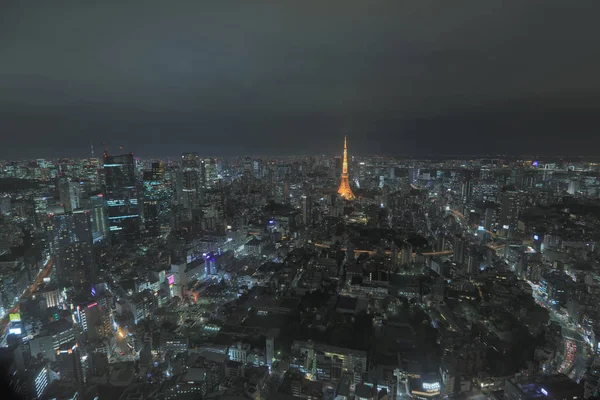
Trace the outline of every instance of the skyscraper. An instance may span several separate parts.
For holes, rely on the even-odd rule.
[[[346,136],[344,139],[344,145],[343,158],[341,180],[340,185],[338,190],[338,194],[343,198],[347,200],[354,200],[355,197],[350,187],[348,177],[348,170],[347,151],[347,147]]]
[[[138,233],[139,221],[139,217],[137,191],[135,175],[135,164],[133,153],[115,156],[108,156],[105,151],[103,168],[104,170],[106,190],[105,196],[108,212],[109,230],[113,241],[117,241],[121,238]]]
[[[77,181],[71,181],[65,177],[61,177],[59,180],[59,193],[61,202],[64,208],[65,212],[70,212],[81,207],[81,183]]]
[[[92,231],[89,211],[84,211],[52,216],[52,236],[51,240],[52,248],[52,253],[55,265],[58,283],[61,287],[72,286],[80,288],[84,286],[91,286],[95,277],[95,264],[92,252]]]
[[[159,235],[162,227],[168,227],[169,223],[169,207],[172,193],[165,180],[165,169],[163,163],[153,163],[151,171],[144,171],[143,176],[143,208],[144,226],[147,233],[153,236]]]
[[[108,239],[109,233],[108,221],[106,209],[106,204],[103,193],[98,193],[96,194],[90,195],[91,215],[92,233],[93,242],[101,240]]]
[[[201,180],[201,176],[200,159],[198,153],[184,153],[182,156],[182,171],[181,178],[182,176],[183,205],[188,211],[191,217],[191,210],[198,208],[200,204]]]
[[[206,188],[215,188],[218,186],[219,176],[219,165],[217,159],[213,158],[207,158],[203,160],[203,186]]]
[[[520,208],[520,193],[515,190],[504,190],[501,196],[500,224],[504,229],[508,229],[513,230],[517,228],[519,218]]]

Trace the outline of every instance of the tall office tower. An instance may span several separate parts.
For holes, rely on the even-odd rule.
[[[158,236],[163,228],[168,228],[170,222],[169,218],[170,204],[172,192],[165,179],[165,169],[163,163],[153,163],[151,171],[144,171],[143,176],[143,215],[145,228],[146,232],[152,236]]]
[[[87,356],[76,343],[71,342],[63,345],[57,350],[57,355],[56,355],[58,370],[61,380],[64,380],[72,382],[78,385],[84,385],[87,381],[87,373],[88,367],[87,360]]]
[[[472,275],[477,273],[480,269],[481,259],[481,254],[478,249],[474,246],[467,247],[466,255],[467,263],[466,261],[467,266],[467,270],[468,274]]]
[[[266,337],[265,349],[265,353],[266,363],[269,367],[270,368],[275,358],[275,354],[274,349],[275,351],[274,342],[274,337],[270,332]]]
[[[105,197],[108,211],[109,229],[112,241],[115,242],[134,235],[138,233],[139,225],[139,212],[136,181],[135,174],[135,161],[132,153],[114,156],[110,156],[105,152],[103,160],[104,162],[103,166],[106,190]]]
[[[82,192],[81,187],[81,183],[77,181],[72,181],[65,177],[61,177],[59,180],[59,192],[60,200],[64,208],[65,212],[70,212],[77,209],[81,207],[81,196]]]
[[[210,189],[218,187],[219,177],[219,164],[217,159],[213,158],[207,158],[203,160],[203,186]]]
[[[43,397],[49,386],[49,373],[48,366],[42,363],[38,364],[35,364],[27,368],[26,373],[26,389],[21,391],[17,390],[18,385],[14,386],[16,396],[24,398],[39,399]],[[11,397],[9,394],[7,397]]]
[[[500,223],[501,226],[505,229],[513,230],[517,227],[520,210],[520,192],[513,190],[504,190],[501,195]]]
[[[408,184],[411,185],[417,182],[420,174],[420,169],[418,166],[412,165],[408,170]]]
[[[309,200],[307,196],[302,194],[301,199],[302,216],[302,220],[304,227],[308,226],[309,220],[309,211],[308,206]]]
[[[63,208],[65,212],[69,212],[73,210],[72,209],[70,203],[69,184],[69,180],[66,176],[62,176],[57,178],[57,185],[56,187],[59,195],[59,199]]]
[[[79,212],[54,215],[52,218],[52,235],[51,239],[52,253],[59,287],[73,286],[77,288],[90,287],[96,278],[95,261],[92,252],[92,231],[90,217],[90,213],[86,211],[79,211]]]
[[[336,174],[341,174],[342,172],[342,163],[343,165],[342,157],[338,156],[335,156],[334,159],[334,166]]]
[[[462,182],[461,187],[461,202],[464,204],[468,204],[470,203],[472,199],[473,187],[472,178],[469,176]]]
[[[224,204],[223,194],[221,190],[212,189],[205,192],[205,201],[201,208],[202,213],[201,226],[203,230],[216,230],[223,227],[225,221]]]
[[[453,252],[454,261],[459,264],[462,264],[464,261],[465,250],[466,242],[465,238],[461,235],[456,235],[454,238],[454,254]]]
[[[83,182],[71,181],[69,184],[69,197],[71,206],[71,210],[75,210],[81,208],[81,204],[82,186]]]
[[[491,230],[493,224],[494,218],[494,209],[492,208],[487,208],[485,209],[484,220],[484,228],[487,230]]]
[[[259,180],[262,179],[262,160],[260,159],[255,159],[253,162],[253,169],[254,177]]]
[[[348,177],[348,172],[347,149],[347,142],[345,136],[344,141],[344,145],[343,158],[341,180],[340,185],[338,190],[338,194],[343,198],[347,200],[354,200],[355,197],[350,187]]]
[[[182,172],[181,176],[182,180],[183,204],[188,211],[191,217],[191,210],[198,209],[201,202],[201,176],[200,159],[198,153],[184,153],[182,156]]]
[[[574,180],[572,180],[569,182],[568,191],[567,189],[568,194],[575,195],[579,188],[579,182]]]
[[[524,185],[525,172],[523,166],[519,166],[512,169],[510,179],[509,177],[510,183],[510,184],[514,185],[518,188],[521,189]]]
[[[105,197],[102,193],[99,193],[90,195],[90,200],[92,232],[93,243],[101,240],[108,239],[109,235],[109,228]]]
[[[243,174],[245,175],[252,176],[253,174],[253,161],[251,157],[245,157],[243,160]]]

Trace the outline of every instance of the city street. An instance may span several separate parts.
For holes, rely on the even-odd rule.
[[[19,301],[29,298],[38,288],[43,282],[44,278],[47,278],[50,274],[52,270],[53,264],[52,259],[48,257],[44,266],[39,272],[35,280],[24,292],[19,299]],[[2,337],[2,346],[5,346],[6,336],[9,325],[9,315],[15,313],[19,312],[19,304],[17,303],[11,310],[7,312],[0,322],[0,330]]]
[[[545,308],[549,311],[550,320],[560,324],[565,348],[565,357],[559,368],[559,372],[567,374],[574,380],[579,382],[583,377],[585,373],[590,355],[589,349],[581,332],[569,321],[568,314],[558,311],[547,304],[538,291],[538,285],[529,282],[533,290],[533,295],[536,303]]]

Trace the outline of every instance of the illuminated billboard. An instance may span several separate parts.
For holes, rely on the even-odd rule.
[[[20,322],[21,320],[21,318],[20,313],[10,313],[9,316],[10,322]]]
[[[440,390],[441,387],[439,382],[430,383],[426,383],[424,381],[422,385],[424,390],[429,391],[436,391]]]
[[[9,330],[9,334],[13,334],[20,335],[22,333],[22,329],[19,327],[17,328],[10,328]]]

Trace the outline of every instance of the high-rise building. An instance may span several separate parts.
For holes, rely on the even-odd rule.
[[[51,240],[53,257],[56,270],[57,279],[60,286],[64,287],[70,285],[77,287],[87,286],[92,284],[95,277],[95,264],[92,252],[92,231],[89,211],[80,211],[78,212],[52,216],[52,236]]]
[[[165,169],[163,163],[153,163],[151,171],[144,171],[143,176],[143,210],[144,226],[147,233],[153,236],[159,235],[163,227],[167,228],[170,222],[169,217],[170,202],[172,193],[165,180]]]
[[[82,191],[81,186],[81,182],[68,180],[66,177],[60,177],[59,180],[59,192],[60,200],[64,208],[65,212],[70,212],[77,209],[81,208],[81,197]]]
[[[274,358],[275,354],[274,349],[275,351],[274,344],[274,336],[270,334],[266,337],[266,349],[265,353],[266,363],[269,367],[272,365]]]
[[[247,156],[243,160],[243,174],[249,176],[249,177],[253,177],[253,162],[252,158]]]
[[[57,351],[57,355],[56,357],[58,366],[58,370],[61,380],[66,380],[81,385],[85,384],[87,381],[87,357],[76,343],[70,343],[62,346]]]
[[[569,183],[567,192],[569,193],[567,194],[575,195],[579,188],[579,182],[575,180],[571,180]]]
[[[207,158],[203,160],[203,186],[206,188],[215,188],[218,186],[219,178],[219,164],[217,159],[213,158]]]
[[[223,194],[221,190],[205,190],[205,200],[201,208],[202,213],[201,222],[201,226],[203,230],[216,230],[223,226],[225,219]]]
[[[487,230],[491,230],[494,220],[494,211],[496,211],[492,208],[487,208],[485,209],[484,218],[484,228]]]
[[[302,220],[304,226],[308,226],[309,220],[309,212],[308,205],[309,201],[307,196],[302,194],[301,199],[302,219]]]
[[[108,156],[105,151],[103,165],[106,189],[105,197],[108,211],[109,230],[113,241],[117,241],[122,238],[134,235],[138,232],[139,222],[139,213],[136,181],[135,174],[135,161],[132,153],[114,156]]]
[[[35,399],[39,399],[43,396],[47,389],[49,385],[49,374],[48,367],[42,364],[38,364],[33,366],[27,370],[27,390],[28,398]]]
[[[198,153],[184,153],[182,156],[182,170],[181,174],[182,184],[183,205],[188,211],[191,217],[191,210],[198,209],[201,201],[201,170],[200,159]]]
[[[262,161],[261,159],[255,159],[253,162],[253,172],[256,179],[261,179],[262,177],[263,170]]]
[[[504,229],[508,229],[512,230],[516,229],[518,222],[520,210],[520,193],[517,191],[507,190],[502,193],[501,198],[500,220],[500,224]]]
[[[94,243],[104,239],[108,239],[109,232],[108,218],[105,199],[103,193],[98,193],[90,195],[91,220],[92,228],[92,237]]]
[[[466,241],[462,235],[456,235],[454,238],[454,261],[459,264],[461,264],[464,262]]]
[[[473,189],[473,182],[471,177],[469,176],[466,180],[462,182],[461,187],[461,202],[464,204],[468,204],[470,203],[472,199]]]
[[[344,145],[343,158],[341,180],[340,185],[338,190],[338,194],[343,198],[347,200],[354,200],[355,198],[353,193],[349,184],[348,173],[347,148],[347,141],[345,136],[344,141]]]

